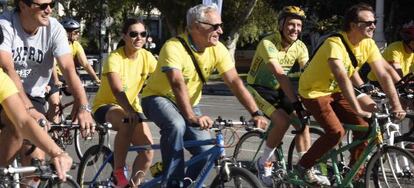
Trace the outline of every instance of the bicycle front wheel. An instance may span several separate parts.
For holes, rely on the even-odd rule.
[[[365,177],[365,187],[369,188],[370,187],[412,187],[414,176],[414,156],[409,152],[397,147],[393,146],[384,146],[380,151],[376,152],[374,156],[370,159],[367,165]]]
[[[214,179],[211,185],[211,188],[223,188],[228,187],[247,188],[258,188],[262,187],[260,182],[259,181],[256,177],[256,176],[246,169],[241,168],[237,167],[230,167],[230,174],[228,178],[226,178],[226,175],[222,175],[218,174]]]
[[[113,158],[104,164],[106,160],[112,153],[110,149],[104,146],[95,145],[86,151],[84,156],[81,161],[79,166],[78,173],[77,181],[81,187],[92,187],[107,186],[111,185],[113,166]],[[99,172],[100,167],[103,166],[102,170]],[[97,178],[94,179],[95,175]]]
[[[109,133],[105,134],[101,134],[100,132],[97,132],[91,136],[87,138],[83,138],[79,129],[76,129],[74,132],[75,136],[74,138],[75,146],[75,150],[78,157],[80,159],[82,158],[86,150],[95,145],[103,145],[106,137],[109,136]]]
[[[241,168],[245,168],[254,173],[258,173],[255,166],[255,162],[257,158],[261,156],[263,149],[265,145],[265,133],[258,131],[251,131],[246,133],[240,138],[240,139],[236,145],[234,150],[233,157],[240,165]]]
[[[52,178],[54,179],[44,181],[40,183],[39,188],[80,188],[79,184],[76,183],[72,178],[68,177],[67,177],[65,182],[60,181],[58,178]]]

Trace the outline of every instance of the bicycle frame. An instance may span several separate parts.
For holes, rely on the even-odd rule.
[[[326,164],[330,158],[332,165],[335,178],[336,182],[336,187],[352,187],[352,179],[357,173],[362,164],[369,159],[370,154],[371,154],[375,147],[382,145],[383,141],[382,134],[377,118],[372,122],[369,128],[356,125],[344,125],[344,128],[347,130],[357,131],[368,130],[368,134],[366,139],[358,139],[353,141],[352,143],[341,146],[340,145],[338,149],[334,148],[332,149],[326,154],[316,161],[316,164],[322,163]],[[339,163],[337,159],[342,153],[349,150],[366,141],[368,141],[368,145],[363,152],[359,158],[352,167],[346,174],[343,179],[338,166]],[[302,180],[298,179],[294,173],[290,172],[288,178],[288,182],[297,185],[308,185]]]
[[[215,165],[221,168],[220,163],[215,162],[223,159],[225,155],[224,143],[224,139],[222,134],[220,130],[217,130],[216,137],[212,139],[197,141],[185,141],[184,144],[185,147],[191,147],[207,145],[213,145],[213,147],[206,151],[196,156],[194,156],[189,160],[184,162],[186,167],[191,165],[203,159],[207,158],[207,162],[204,166],[196,180],[193,180],[195,187],[200,188],[202,187],[203,183],[208,177],[208,176]],[[128,149],[128,152],[133,151],[137,152],[141,151],[150,150],[160,150],[160,144],[152,144],[154,145],[133,146]],[[99,168],[97,173],[95,174],[89,187],[95,186],[95,182],[101,173],[105,166],[109,164],[113,159],[113,151]],[[140,186],[140,187],[145,188],[153,187],[161,182],[163,175],[156,177]],[[216,169],[219,171],[221,169]]]

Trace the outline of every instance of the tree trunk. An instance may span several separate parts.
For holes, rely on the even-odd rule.
[[[234,36],[229,36],[226,41],[226,46],[228,49],[232,58],[232,60],[235,64],[236,63],[235,60],[235,52],[237,44],[239,37],[239,33],[237,32],[232,35]]]
[[[235,19],[235,23],[231,30],[230,29],[229,34],[226,40],[225,44],[229,51],[232,58],[233,62],[235,62],[235,53],[239,36],[239,31],[240,29],[248,19],[253,11],[254,8],[256,4],[257,0],[251,0],[246,2],[246,8],[241,11],[238,18],[241,18],[236,20]]]

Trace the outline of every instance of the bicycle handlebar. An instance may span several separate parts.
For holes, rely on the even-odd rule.
[[[51,123],[49,132],[56,131],[54,130],[69,129],[80,129],[80,128],[79,124],[52,124]],[[95,126],[95,130],[100,131],[107,131],[107,130],[112,128],[112,124],[110,123],[106,123],[102,124],[98,124]]]

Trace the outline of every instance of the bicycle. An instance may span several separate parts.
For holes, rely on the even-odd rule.
[[[66,182],[60,181],[56,173],[55,173],[53,165],[49,164],[43,165],[38,161],[32,166],[18,167],[18,163],[17,160],[14,160],[12,165],[8,167],[0,167],[0,188],[20,188],[21,185],[30,186],[22,182],[26,180],[38,179],[39,183],[39,188],[56,188],[60,187],[69,188],[79,188],[80,186],[73,180],[71,176],[66,175]],[[32,175],[26,176],[22,176],[21,173],[29,173]]]
[[[52,138],[61,148],[65,150],[67,146],[74,144],[75,150],[78,157],[80,159],[82,158],[86,150],[90,147],[97,144],[102,145],[106,142],[109,148],[110,146],[108,129],[98,129],[102,126],[111,128],[111,125],[108,123],[103,124],[96,127],[98,132],[97,134],[90,135],[84,138],[82,138],[81,132],[77,124],[73,124],[70,115],[66,115],[65,113],[74,103],[73,99],[71,101],[64,103],[61,100],[59,111],[57,111],[60,121],[57,123],[52,123],[51,126],[56,128],[49,131]],[[86,91],[91,92],[96,91],[99,86],[93,82],[92,84],[85,84],[84,87]],[[59,88],[64,94],[67,86],[63,86]]]
[[[410,181],[399,181],[400,179],[404,180],[404,178],[409,179],[414,178],[412,173],[414,169],[414,156],[410,153],[401,148],[394,146],[389,146],[383,143],[383,139],[381,129],[384,125],[379,123],[378,120],[383,120],[389,118],[390,114],[381,114],[375,113],[372,118],[372,122],[369,128],[353,125],[343,125],[347,131],[367,131],[367,136],[362,140],[354,140],[352,143],[340,145],[336,148],[332,149],[320,159],[316,163],[322,175],[328,176],[331,184],[338,187],[352,187],[353,177],[357,174],[359,167],[364,165],[368,159],[365,177],[365,187],[380,186],[385,181],[391,178],[387,176],[391,174],[394,179],[393,183],[409,185]],[[273,177],[275,186],[313,186],[300,179],[297,172],[287,167],[281,146],[278,146],[275,152],[275,160]],[[345,152],[365,141],[368,140],[368,146],[352,168],[345,165],[343,161]],[[264,142],[263,137],[265,133],[251,132],[244,134],[240,140],[241,142],[250,137],[261,138],[261,142]],[[258,151],[260,151],[260,147],[253,156],[249,158],[248,162],[241,162],[238,164],[251,170]],[[243,142],[236,147],[235,152],[235,159],[238,160]],[[397,165],[403,169],[402,173],[396,170]],[[246,157],[246,154],[241,155]],[[384,183],[389,185],[389,182]]]
[[[223,129],[237,125],[242,126],[252,124],[252,122],[223,120],[218,118],[211,129],[215,131],[215,138],[201,141],[185,141],[185,147],[190,147],[206,145],[213,145],[213,147],[207,151],[193,157],[185,162],[185,166],[191,165],[203,159],[207,159],[207,162],[196,179],[192,181],[191,187],[201,188],[206,180],[214,166],[217,173],[210,187],[224,187],[230,184],[237,187],[243,186],[244,187],[261,187],[260,183],[254,174],[245,169],[235,166],[232,159],[225,157],[225,151],[224,140],[222,132]],[[104,146],[94,146],[87,150],[81,162],[78,172],[78,183],[83,187],[106,187],[111,185],[112,178],[111,176],[113,168],[113,152],[108,148]],[[155,143],[154,145],[136,146],[130,147],[129,151],[159,150],[161,145]],[[141,188],[153,187],[161,183],[163,177],[162,174],[140,185]],[[88,177],[87,174],[92,175],[92,177]]]

